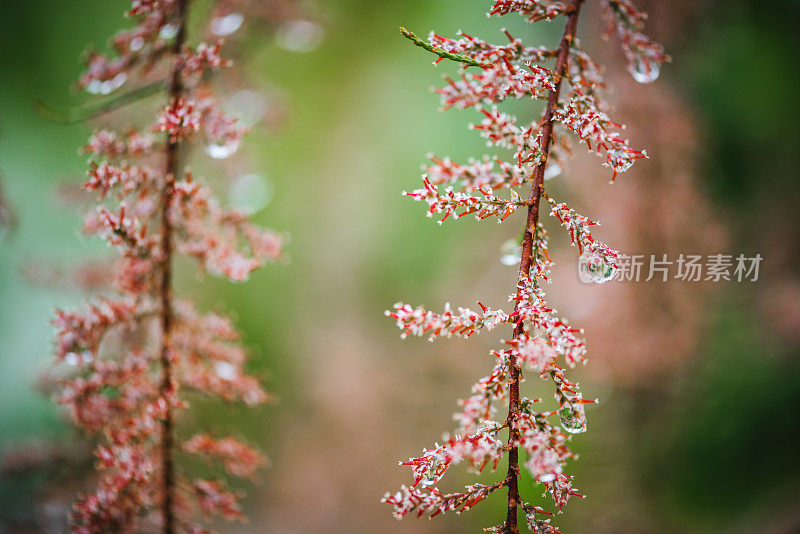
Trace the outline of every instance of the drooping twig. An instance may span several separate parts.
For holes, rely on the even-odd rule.
[[[56,311],[56,393],[78,426],[97,438],[97,469],[103,473],[94,492],[80,495],[69,518],[75,532],[129,532],[156,529],[164,533],[205,530],[199,523],[220,516],[230,520],[243,520],[238,493],[229,488],[227,476],[250,478],[266,459],[254,448],[231,436],[217,437],[205,432],[180,440],[176,428],[178,412],[185,408],[180,391],[194,391],[229,402],[242,402],[253,407],[270,399],[257,378],[245,373],[246,354],[232,320],[217,314],[199,312],[189,299],[174,298],[173,261],[179,254],[194,258],[205,272],[244,282],[252,271],[281,257],[283,239],[277,234],[254,224],[242,213],[223,206],[207,184],[193,178],[183,162],[186,143],[203,143],[209,156],[223,160],[235,154],[247,129],[224,111],[208,80],[212,71],[230,67],[232,62],[221,54],[224,40],[187,47],[187,22],[191,0],[133,0],[127,15],[138,22],[129,30],[117,33],[112,41],[113,55],[90,53],[78,85],[89,93],[112,92],[127,83],[138,83],[156,68],[167,80],[159,85],[167,105],[160,108],[154,121],[141,128],[111,124],[95,130],[81,151],[90,156],[84,189],[96,193],[99,202],[86,216],[85,232],[103,237],[121,256],[107,268],[114,297],[96,298],[79,311]],[[221,463],[226,476],[210,479],[181,467],[176,455],[183,453]],[[161,132],[168,136],[160,144],[153,135]],[[126,96],[104,102],[120,104]]]
[[[619,134],[622,127],[605,113],[600,90],[606,87],[597,64],[574,41],[582,0],[494,0],[489,16],[517,13],[533,23],[565,16],[566,22],[560,45],[555,51],[526,45],[506,31],[509,42],[498,46],[462,32],[453,38],[430,33],[426,49],[459,57],[466,56],[484,67],[477,74],[462,66],[458,79],[445,76],[446,86],[437,89],[443,109],[475,109],[483,116],[470,126],[488,141],[486,145],[514,151],[508,161],[487,156],[461,165],[447,158],[431,157],[432,164],[425,166],[421,187],[403,194],[427,205],[426,215],[443,214],[440,223],[472,214],[476,219],[496,218],[500,223],[522,205],[528,208],[519,254],[519,272],[515,291],[508,298],[515,305],[511,313],[479,303],[480,309],[445,306],[442,312],[398,302],[386,313],[407,336],[464,338],[505,325],[513,327],[513,338],[503,341],[503,349],[491,350],[494,366],[489,374],[473,383],[470,396],[459,401],[456,434],[419,456],[400,463],[411,467],[414,485],[383,496],[398,520],[413,512],[433,516],[455,509],[464,512],[503,486],[508,487],[505,521],[484,531],[496,534],[518,534],[518,511],[523,510],[528,528],[539,534],[561,533],[550,521],[553,513],[524,500],[519,488],[521,450],[528,456],[524,466],[552,498],[559,512],[573,496],[584,496],[572,486],[572,476],[563,471],[567,461],[575,457],[567,445],[572,436],[588,430],[584,406],[598,401],[584,398],[578,384],[567,379],[562,365],[569,367],[586,362],[586,345],[580,330],[558,315],[548,302],[541,282],[551,280],[553,262],[548,253],[549,234],[540,221],[542,196],[550,205],[549,213],[562,224],[579,253],[582,279],[601,284],[614,279],[619,253],[591,235],[598,223],[549,197],[542,187],[546,170],[555,170],[568,150],[563,134],[553,130],[557,122],[601,158],[616,176],[647,156]],[[615,23],[634,79],[644,84],[654,80],[665,57],[660,47],[641,33],[644,17],[628,0],[603,0],[609,20]],[[508,454],[508,470],[501,486],[468,485],[463,509],[436,487],[450,467],[465,462],[474,473],[497,465]],[[520,385],[523,368],[553,382],[557,409],[549,409],[534,399],[521,396]],[[515,116],[497,109],[507,99],[545,99],[544,114],[533,123],[521,124]],[[509,406],[501,421],[494,416],[496,402]],[[524,202],[516,189],[529,182],[533,185]],[[493,190],[509,189],[509,201],[494,195]],[[554,67],[541,65],[555,58]],[[508,427],[508,440],[499,435]]]

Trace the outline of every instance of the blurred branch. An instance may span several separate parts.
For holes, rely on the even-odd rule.
[[[17,219],[3,190],[3,185],[1,180],[0,182],[0,241],[4,238],[7,233],[14,229],[16,225]]]
[[[36,111],[44,117],[51,121],[68,124],[80,122],[119,108],[159,92],[166,86],[162,80],[132,90],[101,102],[70,108],[61,108],[47,103],[38,99],[35,106]]]
[[[467,56],[458,54],[454,54],[447,52],[441,48],[435,47],[424,41],[413,33],[403,27],[399,27],[400,31],[402,35],[412,41],[415,45],[435,54],[441,58],[463,63],[472,66],[484,68],[485,65]]]

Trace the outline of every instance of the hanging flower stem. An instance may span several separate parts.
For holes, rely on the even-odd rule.
[[[209,532],[203,525],[216,519],[245,520],[239,502],[243,494],[230,488],[228,477],[251,479],[266,460],[257,449],[234,437],[204,431],[184,439],[175,431],[179,412],[190,407],[183,401],[184,391],[255,407],[270,401],[259,380],[245,371],[248,355],[231,319],[217,313],[203,313],[188,299],[175,296],[172,264],[180,254],[198,262],[200,271],[241,282],[265,263],[282,259],[283,236],[253,224],[244,212],[223,206],[202,176],[195,180],[184,162],[188,142],[226,148],[226,154],[208,154],[215,159],[225,159],[235,153],[247,129],[221,109],[222,101],[214,90],[211,72],[233,65],[221,52],[225,40],[188,46],[187,33],[191,0],[133,0],[126,15],[136,21],[134,27],[113,36],[113,55],[90,53],[78,85],[90,94],[110,95],[127,83],[147,88],[157,76],[166,104],[153,116],[137,114],[96,130],[81,151],[90,155],[84,188],[99,197],[84,218],[84,232],[102,237],[120,256],[107,266],[110,296],[93,299],[77,312],[58,310],[53,321],[57,333],[56,366],[52,378],[56,400],[67,407],[73,421],[97,441],[95,453],[100,474],[96,490],[79,496],[70,515],[73,531],[89,534],[112,532]],[[197,473],[183,467],[178,455],[191,455],[223,469]],[[122,103],[131,90],[103,101]]]
[[[434,156],[424,168],[421,187],[403,194],[427,205],[426,215],[443,214],[438,224],[471,215],[480,220],[494,218],[501,223],[518,208],[528,208],[519,254],[519,271],[515,290],[507,299],[514,304],[511,313],[479,303],[479,309],[445,306],[441,313],[399,302],[386,312],[406,336],[467,338],[503,325],[513,327],[513,337],[502,341],[503,348],[490,351],[494,364],[490,373],[472,384],[470,396],[459,400],[456,431],[419,456],[400,463],[412,468],[413,483],[383,497],[398,520],[410,514],[435,516],[452,510],[462,514],[503,487],[509,488],[503,522],[483,530],[494,534],[519,534],[519,510],[523,511],[527,529],[538,534],[562,534],[551,522],[554,513],[526,501],[520,493],[520,450],[525,450],[525,466],[535,483],[543,485],[560,513],[572,497],[583,497],[563,468],[576,456],[567,446],[573,435],[588,431],[584,405],[596,403],[597,399],[584,399],[579,384],[566,378],[565,369],[587,361],[583,331],[569,324],[547,301],[542,282],[551,281],[553,263],[548,252],[549,235],[539,218],[542,196],[550,205],[549,213],[565,228],[590,281],[601,284],[613,279],[619,253],[592,235],[596,222],[549,197],[544,190],[545,172],[560,167],[570,150],[568,137],[573,134],[613,172],[613,177],[628,170],[638,160],[648,156],[619,134],[624,127],[607,116],[601,94],[605,87],[599,67],[575,38],[582,0],[495,0],[488,14],[501,17],[516,12],[532,23],[564,17],[565,26],[558,49],[527,46],[504,29],[507,44],[495,45],[461,31],[453,39],[431,32],[424,49],[461,63],[458,78],[445,75],[446,85],[437,89],[443,109],[477,110],[480,121],[470,125],[490,146],[514,152],[508,159],[487,155],[464,164]],[[659,45],[642,34],[645,16],[627,0],[601,0],[609,21],[615,24],[634,79],[643,83],[654,80],[667,57]],[[472,484],[459,493],[445,493],[437,487],[449,468],[463,462],[472,473],[496,469],[507,453],[508,463],[504,480],[493,485]],[[554,384],[555,410],[545,405],[544,399],[521,396],[522,368]],[[510,99],[522,100],[537,99],[546,102],[541,116],[528,124],[497,108]],[[476,73],[462,57],[480,64],[481,71]],[[495,415],[498,405],[506,405],[508,409]]]

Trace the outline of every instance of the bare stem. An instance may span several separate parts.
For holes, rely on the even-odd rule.
[[[70,124],[84,121],[133,103],[164,90],[165,86],[164,81],[157,81],[120,94],[109,98],[98,103],[93,103],[82,106],[67,108],[62,108],[37,99],[35,106],[36,111],[49,120],[61,123]]]
[[[161,452],[163,495],[162,509],[164,534],[173,534],[175,530],[174,504],[175,500],[175,472],[173,455],[174,449],[174,415],[169,397],[175,394],[171,354],[172,298],[172,279],[173,229],[169,214],[173,196],[175,179],[179,171],[179,153],[181,141],[169,135],[166,154],[165,182],[161,200],[161,247],[162,273],[159,291],[161,304],[160,317],[162,339],[161,348],[162,383],[160,390],[161,399],[165,401],[165,413],[162,421]],[[176,58],[181,54],[186,38],[187,15],[189,0],[177,0],[176,12],[178,30],[172,49],[172,55],[175,60],[172,69],[169,85],[169,98],[170,102],[182,95],[184,90],[181,74],[181,65]]]
[[[423,40],[413,33],[402,27],[399,27],[401,34],[413,42],[415,45],[435,54],[441,58],[463,63],[471,66],[484,67],[485,65],[465,55],[450,53],[440,48],[431,45]]]
[[[584,0],[575,0],[573,9],[570,10],[557,54],[557,61],[554,73],[555,87],[549,94],[546,108],[540,124],[543,132],[541,149],[543,156],[541,163],[534,169],[532,189],[529,200],[526,225],[523,236],[519,276],[520,281],[529,274],[533,258],[533,238],[538,225],[540,200],[543,189],[543,180],[553,134],[553,116],[558,103],[563,77],[566,70],[570,49],[575,37],[579,13]],[[517,421],[520,413],[520,394],[519,389],[521,370],[519,365],[512,360],[509,389],[509,408],[507,422],[509,429],[509,443],[512,447],[509,452],[508,481],[508,507],[505,525],[507,534],[519,534],[517,519],[517,509],[521,504],[518,482],[519,476],[519,442],[520,438]],[[513,331],[515,337],[522,335],[524,326],[520,322]]]

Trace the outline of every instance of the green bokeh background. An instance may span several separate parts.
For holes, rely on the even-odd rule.
[[[402,342],[381,312],[394,301],[435,303],[457,296],[501,302],[513,282],[513,271],[488,282],[479,276],[495,258],[498,244],[515,235],[512,227],[468,222],[438,228],[398,193],[416,185],[419,165],[430,149],[459,161],[483,152],[482,141],[464,127],[472,117],[456,112],[436,115],[437,99],[426,89],[440,80],[426,56],[396,35],[398,23],[416,31],[458,29],[486,36],[503,25],[534,42],[552,42],[560,29],[556,24],[529,27],[520,20],[486,20],[485,1],[375,1],[333,0],[318,3],[326,33],[321,47],[306,55],[285,51],[254,31],[245,37],[243,67],[251,86],[279,86],[288,97],[289,121],[278,135],[256,129],[243,149],[249,166],[272,179],[276,196],[256,222],[291,233],[291,264],[268,266],[242,285],[192,275],[188,263],[179,267],[179,290],[208,307],[232,311],[254,354],[254,368],[269,374],[268,386],[282,402],[255,412],[202,405],[186,424],[231,428],[259,443],[275,464],[247,502],[251,524],[221,527],[224,532],[310,532],[320,524],[290,517],[284,510],[304,509],[313,516],[320,500],[336,502],[325,532],[475,532],[500,520],[500,497],[465,516],[396,524],[379,500],[381,492],[407,479],[393,464],[436,439],[449,424],[454,399],[485,366],[480,349],[459,349],[477,362],[455,380],[436,359],[436,349],[415,341]],[[590,499],[572,504],[555,522],[566,532],[799,532],[800,518],[792,505],[800,495],[799,427],[800,377],[797,347],[778,343],[752,304],[754,289],[732,284],[705,305],[708,324],[700,350],[680,372],[617,390],[575,446],[583,458],[572,467]],[[20,219],[14,232],[0,243],[0,448],[34,439],[70,441],[73,435],[53,404],[34,390],[37,377],[50,363],[52,309],[79,304],[84,294],[26,284],[22,271],[31,260],[64,264],[104,253],[103,244],[78,237],[79,217],[54,199],[57,183],[82,177],[86,160],[75,151],[87,138],[87,126],[50,124],[32,109],[36,98],[62,105],[82,101],[67,91],[81,70],[80,54],[89,42],[100,46],[122,25],[123,0],[4,2],[0,28],[0,165],[5,192]],[[710,2],[689,22],[660,83],[673,84],[695,112],[702,131],[703,172],[698,176],[732,235],[737,251],[757,248],[764,238],[761,217],[795,230],[780,236],[794,266],[788,275],[798,277],[798,123],[797,1],[759,2]],[[318,411],[319,399],[356,396],[359,380],[373,393],[387,383],[414,400],[398,406],[382,399],[368,405],[352,450],[343,437],[328,441],[327,413]],[[379,449],[353,465],[356,470],[342,485],[330,480],[279,488],[272,473],[299,463],[287,439],[319,440],[309,464],[338,462],[368,448]],[[28,520],[46,478],[0,479],[0,532]],[[328,361],[349,362],[355,369],[330,369]],[[353,489],[359,479],[370,491]],[[330,361],[328,350],[342,353]]]

